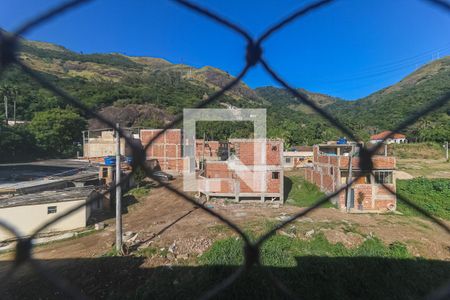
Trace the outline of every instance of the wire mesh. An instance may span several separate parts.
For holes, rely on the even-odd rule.
[[[295,214],[288,219],[281,222],[254,242],[235,224],[230,220],[199,202],[195,198],[154,176],[153,170],[145,164],[145,152],[162,134],[182,121],[182,115],[178,116],[157,134],[142,148],[136,147],[122,129],[116,127],[114,120],[110,120],[90,109],[80,101],[46,79],[18,59],[16,55],[18,50],[19,36],[80,5],[90,2],[90,0],[73,0],[62,4],[27,22],[21,26],[13,33],[0,33],[0,76],[9,65],[15,64],[42,86],[87,115],[100,121],[107,127],[118,131],[132,150],[133,160],[133,167],[132,172],[128,174],[121,180],[121,184],[127,181],[139,166],[145,170],[146,175],[156,181],[161,186],[211,215],[227,225],[241,237],[244,243],[244,264],[231,275],[216,285],[205,291],[201,299],[209,299],[215,296],[236,281],[243,273],[251,270],[253,266],[260,266],[260,249],[263,243],[276,233],[281,228],[306,215],[351,186],[359,177],[355,178],[335,191],[319,199],[311,206]],[[270,67],[268,62],[263,58],[262,44],[278,31],[304,16],[324,7],[335,1],[331,0],[317,1],[302,7],[268,29],[259,37],[255,39],[245,30],[214,12],[186,0],[172,0],[177,4],[229,29],[240,35],[246,42],[245,65],[236,77],[229,82],[221,89],[207,99],[199,102],[194,108],[203,108],[214,102],[221,96],[238,84],[250,69],[260,64],[274,80],[289,91],[298,102],[308,106],[347,136],[354,140],[360,140],[356,134],[344,124],[310,100],[308,96],[292,87],[275,71]],[[15,250],[15,258],[14,263],[2,279],[9,278],[22,264],[29,263],[40,274],[66,295],[75,299],[85,299],[84,295],[68,282],[52,273],[32,258],[32,240],[40,232],[57,221],[74,213],[85,205],[89,205],[114,190],[116,186],[112,186],[109,190],[90,199],[86,203],[73,208],[38,228],[30,237],[21,238],[13,226],[0,220],[0,226],[14,235],[18,240]],[[448,103],[450,98],[450,92],[440,98],[433,101],[401,122],[388,136],[384,137],[383,142],[415,122],[419,118],[424,116]],[[412,202],[404,196],[398,194],[388,186],[383,184],[384,188],[403,202],[414,209],[450,234],[450,228],[443,222]],[[363,148],[359,152],[360,162],[359,169],[369,172],[373,171],[373,157],[384,143],[380,143],[371,149]],[[291,299],[297,297],[279,279],[268,271],[268,275],[278,289]],[[450,284],[431,293],[429,299],[450,299]],[[450,12],[450,3],[443,0],[422,0],[446,12]]]

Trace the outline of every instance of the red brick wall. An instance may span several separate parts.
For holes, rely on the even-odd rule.
[[[216,159],[218,156],[219,142],[217,141],[206,141],[205,144],[205,150],[203,153],[203,139],[197,139],[196,142],[196,160],[201,160],[204,154],[205,159],[212,158]]]
[[[258,174],[254,172],[248,172],[240,171],[238,174],[238,178],[240,186],[240,192],[245,193],[261,192],[265,189],[264,188],[260,183],[261,178],[262,174]]]
[[[351,186],[354,190],[355,200],[355,205],[354,209],[358,209],[358,196],[361,191],[364,195],[363,206],[363,210],[379,210],[384,211],[388,210],[388,206],[395,206],[396,201],[396,197],[390,193],[380,185],[362,184],[355,184]],[[345,208],[346,204],[345,199],[346,194],[344,189],[339,195],[340,208]]]
[[[372,160],[374,169],[395,169],[396,167],[396,161],[395,157],[383,156],[373,156]],[[348,165],[349,157],[340,156],[340,167],[343,168],[348,168]],[[352,167],[355,168],[359,168],[359,158],[355,156],[352,160]]]
[[[224,162],[218,162],[210,161],[205,164],[205,176],[211,179],[218,178],[239,180],[240,193],[257,193],[261,192],[270,193],[281,193],[282,189],[282,170],[276,171],[268,171],[263,173],[263,171],[243,170],[233,171],[228,169],[228,164]],[[278,179],[272,179],[272,172],[278,172]]]
[[[227,163],[223,162],[208,161],[205,165],[205,176],[209,178],[230,178],[232,177],[232,173],[228,168],[228,167]]]
[[[375,205],[377,210],[383,210],[387,211],[389,207],[395,207],[396,203],[395,205],[396,202],[394,198],[390,199],[382,200],[377,200],[375,201]]]
[[[264,145],[262,142],[246,140],[241,141],[232,141],[233,144],[236,151],[236,155],[244,165],[250,165],[261,164],[262,158],[261,156]],[[267,141],[265,146],[266,150],[266,165],[281,165],[282,141]]]
[[[323,173],[322,178],[322,185],[321,190],[324,191],[332,192],[334,191],[333,186],[333,176],[331,175],[324,175]]]
[[[167,131],[160,136],[147,148],[146,153],[147,160],[154,159],[158,160],[161,169],[165,171],[183,172],[182,149],[182,135],[180,129],[172,129]],[[143,147],[145,147],[149,141],[157,135],[163,129],[142,129],[140,132],[140,137]]]
[[[354,208],[352,209],[358,209],[358,202],[359,192],[363,193],[364,197],[363,202],[363,210],[373,210],[376,208],[372,207],[372,186],[369,184],[356,184],[352,185],[352,189],[354,189]],[[339,193],[339,196],[340,208],[345,208],[346,206],[346,190],[344,190]]]
[[[258,192],[273,193],[280,193],[281,191],[282,175],[280,171],[277,179],[272,178],[272,171],[267,171],[265,175],[264,172],[249,171],[245,172],[240,170],[237,174],[239,179],[240,187],[240,191],[243,193],[253,193]],[[266,180],[264,182],[264,175]]]
[[[213,179],[209,178],[200,177],[198,180],[198,190],[202,192],[223,193],[234,193],[234,182],[232,179],[226,178]]]
[[[315,171],[313,173],[313,183],[317,185],[319,187],[323,186],[322,185],[321,178],[321,174],[319,172]]]
[[[273,179],[272,176],[272,172],[268,172],[267,175],[267,192],[272,193],[280,193],[281,191],[281,184],[283,183],[283,179],[281,177],[282,175],[280,171],[278,179]]]
[[[388,189],[384,188],[385,187],[381,185],[377,185],[378,187],[377,191],[377,195],[382,196],[388,196],[392,195]],[[392,184],[386,184],[387,188],[388,187],[395,192],[396,190],[394,185]]]
[[[318,146],[314,146],[313,149],[313,162],[317,162],[318,160],[319,153],[319,149]]]
[[[371,210],[375,208],[372,205],[372,185],[370,184],[359,184],[353,186],[354,190],[355,206],[355,208],[358,208],[358,201],[359,195],[361,192],[364,196],[363,201],[363,209]]]

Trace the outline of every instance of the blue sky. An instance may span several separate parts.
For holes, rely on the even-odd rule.
[[[437,57],[450,54],[450,14],[428,4],[423,0],[342,0],[318,10],[284,28],[264,43],[264,55],[273,67],[293,86],[350,99],[360,98],[396,82],[417,68]],[[72,50],[85,53],[106,52],[119,52],[129,55],[159,57],[175,63],[184,63],[198,67],[209,65],[217,67],[235,76],[244,65],[245,42],[241,37],[204,17],[198,15],[170,1],[164,0],[140,1],[98,0],[79,7],[29,32],[25,37],[32,39],[60,44]],[[217,0],[201,1],[195,1],[242,26],[255,36],[263,32],[267,27],[310,1],[278,0],[241,1],[235,0]],[[26,20],[61,2],[54,0],[39,1],[33,0],[0,0],[0,26],[7,30],[13,30]],[[261,68],[257,66],[243,80],[252,87],[276,85]]]

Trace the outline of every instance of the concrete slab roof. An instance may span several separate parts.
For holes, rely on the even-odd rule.
[[[94,191],[94,187],[77,187],[75,188],[69,188],[61,190],[51,191],[45,191],[45,192],[16,196],[8,198],[0,199],[0,208],[42,204],[63,202],[83,200],[88,198],[90,194]]]

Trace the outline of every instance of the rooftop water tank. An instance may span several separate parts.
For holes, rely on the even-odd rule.
[[[345,137],[341,137],[337,142],[337,144],[347,144],[347,139]]]

